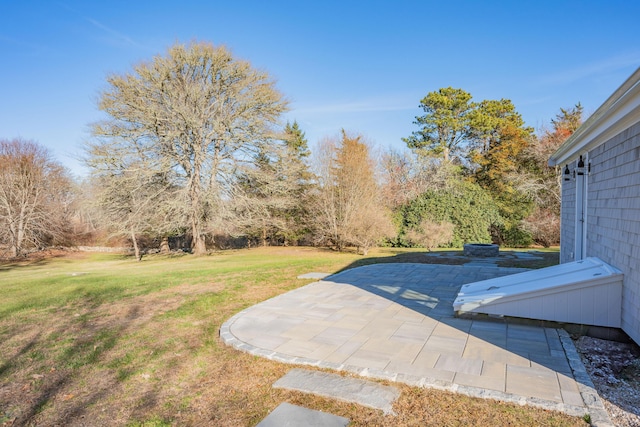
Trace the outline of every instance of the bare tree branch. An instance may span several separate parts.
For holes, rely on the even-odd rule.
[[[63,240],[66,234],[70,211],[72,182],[66,169],[58,163],[52,160],[48,151],[34,142],[20,139],[0,140],[0,242],[9,246],[11,257],[19,256],[26,248],[39,246]]]

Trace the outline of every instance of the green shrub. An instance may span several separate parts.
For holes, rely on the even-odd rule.
[[[451,182],[446,189],[429,191],[410,202],[401,209],[402,222],[397,238],[398,242],[407,242],[407,234],[410,230],[419,228],[421,223],[425,219],[435,223],[450,222],[455,226],[449,247],[462,247],[466,242],[487,243],[491,242],[490,227],[500,225],[502,222],[496,206],[488,193],[476,184],[460,180]]]
[[[517,248],[530,247],[533,243],[532,234],[518,225],[510,226],[504,224],[494,228],[492,231],[493,236],[493,240],[506,247]]]

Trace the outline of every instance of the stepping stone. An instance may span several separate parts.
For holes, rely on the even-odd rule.
[[[285,402],[281,404],[257,425],[257,427],[297,427],[301,426],[310,427],[346,427],[349,423],[349,419],[342,417],[294,405]]]
[[[284,376],[274,383],[273,387],[298,391],[358,404],[363,406],[381,410],[386,414],[394,414],[392,407],[393,402],[399,397],[400,391],[395,387],[383,385],[375,382],[345,377],[336,374],[300,369],[292,369]]]
[[[322,279],[330,275],[331,275],[331,273],[313,272],[309,273],[308,273],[297,276],[298,279]]]

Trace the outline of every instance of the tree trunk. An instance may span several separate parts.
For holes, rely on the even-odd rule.
[[[21,253],[23,248],[24,234],[24,221],[23,214],[24,209],[22,209],[17,229],[16,240],[14,246],[14,257],[18,257]]]
[[[191,208],[191,212],[188,214],[191,216],[192,244],[191,248],[194,255],[202,255],[206,254],[206,244],[203,229],[204,229],[202,213],[200,181],[201,177],[202,159],[196,154],[192,168],[192,174],[190,178],[189,189],[189,195]]]
[[[192,246],[192,253],[196,255],[202,255],[206,254],[206,244],[204,236],[198,233],[193,235]]]
[[[165,254],[171,253],[170,252],[169,239],[167,236],[163,236],[165,237],[162,237],[160,245],[160,253]]]
[[[263,226],[262,233],[262,246],[265,247],[267,246],[267,232],[266,227]]]
[[[134,248],[134,250],[135,256],[137,261],[141,261],[142,257],[140,251],[137,241],[136,235],[134,230],[132,227],[131,232],[131,237]]]
[[[192,201],[195,200],[195,196],[192,200],[191,224],[192,234],[191,250],[193,254],[198,255],[202,255],[206,254],[206,245],[205,238],[202,231],[201,220],[199,216],[199,211],[197,208],[199,205],[199,201]],[[194,192],[194,194],[198,194],[198,192]],[[199,194],[197,199],[199,200]]]

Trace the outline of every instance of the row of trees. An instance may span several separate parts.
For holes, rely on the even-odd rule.
[[[492,240],[507,244],[558,243],[559,173],[545,165],[549,154],[581,123],[581,105],[560,113],[549,128],[536,137],[509,100],[474,102],[470,94],[461,89],[445,88],[430,93],[419,103],[425,114],[415,118],[418,130],[404,140],[409,150],[375,155],[371,146],[361,135],[345,131],[321,141],[312,156],[305,135],[296,122],[281,128],[278,121],[288,105],[268,75],[233,57],[226,49],[203,43],[172,46],[165,55],[136,66],[130,74],[109,76],[107,88],[100,95],[98,105],[105,118],[92,126],[92,139],[86,144],[85,161],[92,174],[80,185],[74,185],[67,172],[43,148],[30,141],[0,141],[0,243],[10,247],[10,255],[18,256],[25,248],[72,240],[80,226],[104,236],[129,238],[140,260],[140,238],[154,239],[166,250],[173,236],[189,236],[193,253],[202,254],[222,236],[244,239],[249,244],[295,244],[302,241],[341,249],[355,245],[363,252],[380,243],[431,248],[441,245],[460,246],[463,242]]]
[[[432,92],[422,99],[420,105],[425,114],[416,118],[415,123],[420,128],[404,140],[415,156],[421,159],[428,159],[432,169],[442,169],[446,178],[435,181],[440,183],[445,182],[450,201],[437,201],[444,196],[432,190],[425,192],[411,203],[405,207],[401,225],[410,231],[417,226],[412,216],[441,220],[443,215],[432,208],[416,214],[416,201],[425,197],[440,207],[445,206],[446,218],[456,224],[453,239],[455,245],[472,240],[491,241],[512,246],[526,246],[534,242],[549,245],[559,243],[560,187],[560,168],[548,168],[547,161],[550,155],[575,131],[582,121],[582,107],[579,103],[571,109],[563,109],[551,122],[551,128],[543,130],[537,137],[532,128],[526,126],[510,100],[483,100],[475,103],[467,91],[448,87]],[[468,205],[477,206],[465,215],[472,220],[465,226],[455,216]],[[477,205],[478,201],[485,201],[484,206]],[[464,228],[470,232],[463,235]]]

